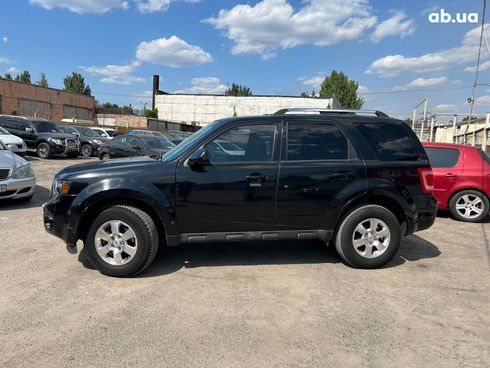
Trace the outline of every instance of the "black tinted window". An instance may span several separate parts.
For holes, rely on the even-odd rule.
[[[348,159],[348,144],[346,139],[336,126],[330,124],[320,123],[288,123],[288,145],[287,160],[344,160]]]
[[[403,126],[384,123],[368,123],[364,124],[356,124],[357,129],[377,155],[381,161],[408,161],[417,160],[421,158],[418,150],[410,138]]]
[[[457,149],[444,148],[426,147],[425,150],[428,156],[430,163],[433,168],[449,168],[454,167],[457,163],[459,159],[460,153]]]

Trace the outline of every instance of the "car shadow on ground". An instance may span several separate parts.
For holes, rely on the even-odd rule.
[[[43,203],[48,202],[50,195],[50,191],[44,187],[36,185],[33,198],[29,201],[23,201],[20,199],[12,199],[4,200],[0,201],[0,211],[7,210],[27,209],[30,208],[41,207]]]
[[[321,241],[282,241],[280,242],[212,243],[200,244],[189,244],[161,249],[153,262],[144,272],[137,276],[138,278],[155,277],[170,274],[184,268],[237,266],[272,265],[337,263],[342,262],[333,247],[326,247]],[[422,259],[438,257],[441,253],[437,246],[415,235],[411,235],[404,240],[395,258],[388,263],[385,268],[400,266],[408,261],[417,261]],[[78,258],[86,268],[93,269],[82,248]]]

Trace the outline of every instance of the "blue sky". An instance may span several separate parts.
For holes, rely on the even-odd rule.
[[[479,40],[478,23],[430,23],[428,15],[443,9],[454,17],[458,13],[480,13],[477,22],[481,22],[482,0],[452,1],[321,0],[100,0],[4,0],[0,17],[0,74],[29,69],[33,82],[44,72],[51,87],[61,88],[64,76],[74,71],[83,74],[97,100],[141,107],[151,89],[153,73],[161,76],[161,89],[170,92],[222,93],[226,85],[236,82],[250,86],[255,94],[299,95],[303,91],[317,90],[320,80],[333,69],[341,70],[361,85],[360,91],[366,99],[365,108],[380,109],[400,117],[411,116],[412,107],[425,97],[430,98],[430,111],[467,113],[469,107],[466,100],[471,94]],[[477,91],[477,114],[490,110],[490,86],[480,86]],[[490,50],[483,47],[480,83],[490,83]]]

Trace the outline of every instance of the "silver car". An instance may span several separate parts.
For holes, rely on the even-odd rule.
[[[33,195],[36,182],[35,174],[30,163],[23,158],[13,153],[0,141],[0,200],[7,199],[19,199],[27,201],[31,199]]]
[[[18,155],[23,156],[27,155],[27,148],[25,142],[20,138],[16,136],[11,134],[6,130],[4,128],[0,127],[0,141],[4,143],[10,150]]]

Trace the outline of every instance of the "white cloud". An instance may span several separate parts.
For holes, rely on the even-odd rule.
[[[305,44],[311,44],[319,46],[326,46],[349,40],[357,39],[364,35],[366,31],[374,26],[377,19],[372,15],[368,0],[305,0],[302,8],[296,12],[287,0],[263,0],[255,5],[239,4],[229,10],[224,9],[219,12],[218,16],[206,19],[205,22],[211,24],[217,29],[225,30],[225,36],[233,41],[232,54],[257,54],[266,59],[274,57],[278,49],[286,49]]]
[[[133,62],[135,63],[124,65],[91,66],[87,67],[81,66],[80,68],[89,73],[96,76],[101,77],[100,82],[108,84],[114,84],[127,85],[135,83],[145,83],[146,79],[138,77],[131,75],[140,64],[139,62]]]
[[[312,88],[316,91],[318,92],[322,84],[325,79],[324,75],[319,74],[310,78],[306,77],[302,77],[298,78],[298,80],[302,85],[307,86]]]
[[[55,8],[63,8],[79,14],[85,14],[89,13],[98,14],[102,14],[114,9],[122,9],[126,10],[130,7],[128,1],[118,0],[30,0],[30,4],[38,5],[46,9],[51,10]]]
[[[162,12],[167,11],[171,3],[178,0],[136,0],[136,5],[139,12],[145,14],[145,13]],[[196,3],[201,0],[180,0],[189,3]]]
[[[10,64],[12,63],[11,60],[5,57],[1,57],[0,55],[0,64]]]
[[[422,78],[418,78],[406,84],[398,86],[393,87],[392,91],[405,91],[420,88],[430,87],[437,86],[442,84],[446,84],[450,81],[445,77],[439,77],[437,78],[427,78],[429,79]]]
[[[162,38],[150,41],[140,43],[137,48],[136,54],[136,58],[141,61],[178,68],[179,67],[200,65],[209,63],[213,61],[213,59],[211,55],[198,46],[191,45],[176,36],[172,36],[169,38]]]
[[[480,71],[484,71],[490,69],[490,60],[485,62],[484,62],[480,64]],[[468,72],[475,73],[477,68],[476,66],[470,66],[472,67],[467,67],[463,70],[466,72]]]
[[[454,104],[439,104],[434,107],[434,111],[437,112],[455,112],[459,110],[458,106]]]
[[[414,57],[409,57],[401,55],[389,55],[379,59],[375,60],[367,70],[367,74],[376,74],[386,77],[396,76],[402,73],[413,72],[426,72],[444,70],[462,64],[476,61],[478,49],[479,36],[480,28],[474,28],[465,34],[460,46],[449,49],[429,53]]]
[[[19,71],[18,69],[12,66],[13,67],[8,68],[7,71],[7,72],[11,74],[18,73]]]
[[[476,102],[477,105],[490,105],[490,95],[484,95],[486,96],[481,96],[477,98],[475,102]]]
[[[5,43],[9,42],[8,41],[8,37],[7,36],[3,36],[2,38],[2,42]]]
[[[223,95],[228,87],[221,83],[219,79],[214,77],[204,77],[202,78],[193,78],[191,82],[191,86],[174,92],[174,93],[189,94],[212,94]]]
[[[406,14],[402,11],[397,11],[388,19],[378,24],[375,29],[371,36],[371,40],[375,43],[379,42],[386,37],[400,35],[401,39],[415,32],[415,23],[413,19],[405,19],[407,18]]]

